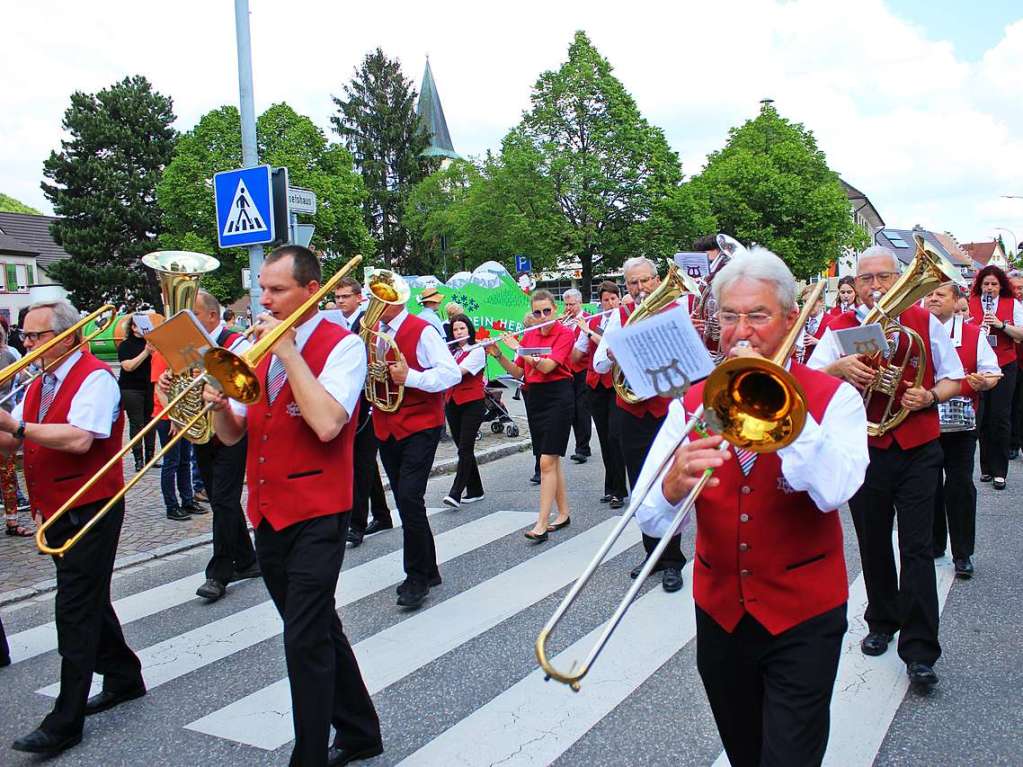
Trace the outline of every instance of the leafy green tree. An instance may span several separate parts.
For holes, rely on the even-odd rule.
[[[695,193],[707,200],[720,228],[745,243],[756,242],[777,253],[789,266],[798,278],[807,278],[822,271],[848,247],[861,249],[868,244],[866,235],[855,225],[847,198],[836,173],[831,170],[811,131],[780,116],[772,104],[766,101],[757,117],[730,131],[725,148],[711,154],[703,171],[691,181]]]
[[[203,279],[203,286],[223,301],[231,301],[245,293],[240,280],[241,269],[248,265],[247,250],[237,248],[221,250],[217,247],[215,205],[211,181],[214,173],[242,166],[239,112],[234,106],[225,106],[204,114],[196,126],[181,137],[176,151],[157,189],[165,230],[160,242],[163,249],[186,249],[212,254],[221,261],[221,268]],[[311,189],[317,194],[317,213],[308,220],[316,226],[311,246],[327,255],[328,260],[346,260],[358,252],[369,259],[375,246],[362,221],[361,206],[365,194],[361,179],[353,170],[351,157],[341,145],[328,143],[322,131],[307,117],[298,114],[286,103],[272,106],[257,119],[257,141],[260,161],[278,167],[288,167],[290,184]]]
[[[155,187],[174,150],[176,137],[172,99],[155,91],[144,77],[134,75],[94,94],[74,92],[62,124],[69,137],[44,163],[43,175],[52,183],[42,182],[41,187],[59,219],[50,226],[54,238],[73,258],[51,265],[50,274],[67,288],[71,298],[79,307],[93,308],[106,301],[120,302],[157,299],[156,284],[138,259],[153,249],[161,228],[159,212],[155,202]]]
[[[40,211],[22,203],[18,200],[0,192],[0,212],[22,213],[26,214],[41,215]]]
[[[402,217],[411,188],[437,167],[439,163],[420,157],[429,142],[428,132],[416,113],[416,93],[411,81],[405,78],[398,61],[390,59],[378,48],[367,55],[349,83],[344,85],[344,97],[331,97],[338,111],[330,118],[333,128],[348,148],[363,179],[367,193],[363,203],[363,215],[366,226],[378,244],[378,252],[386,265],[408,271],[415,266],[408,261],[417,245],[410,239]]]

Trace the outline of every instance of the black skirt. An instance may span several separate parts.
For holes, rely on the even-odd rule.
[[[573,382],[570,378],[546,383],[530,383],[528,387],[527,418],[531,434],[534,455],[553,455],[564,456],[567,450],[574,410],[573,403]]]

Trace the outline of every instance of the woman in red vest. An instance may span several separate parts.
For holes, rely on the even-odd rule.
[[[981,482],[993,482],[993,486],[1000,490],[1006,487],[1011,431],[1011,407],[1017,372],[1016,356],[1014,342],[1023,340],[1023,307],[1015,300],[1010,283],[1004,271],[993,265],[988,265],[979,271],[974,281],[969,303],[973,321],[986,329],[1002,371],[1002,378],[996,386],[982,395],[981,420],[978,424]]]
[[[848,275],[840,278],[838,285],[838,299],[835,306],[828,311],[828,316],[839,316],[845,312],[851,310],[855,307],[856,299],[856,294],[853,276]]]
[[[527,331],[520,344],[512,335],[504,339],[511,350],[519,352],[513,363],[504,357],[495,343],[487,349],[511,375],[525,380],[529,387],[527,415],[531,433],[535,434],[534,451],[540,458],[541,484],[540,511],[536,526],[525,534],[526,538],[536,543],[547,541],[548,533],[568,526],[570,522],[566,485],[561,463],[566,451],[571,427],[573,387],[570,361],[574,338],[573,330],[558,322],[549,323],[557,316],[553,295],[545,290],[536,290],[531,295],[532,314],[539,324],[550,323]],[[557,518],[550,524],[550,510],[555,503],[558,510]]]
[[[449,493],[443,500],[443,504],[457,509],[462,502],[470,504],[484,499],[482,482],[474,451],[477,433],[482,422],[484,411],[484,376],[486,364],[486,355],[482,347],[474,343],[475,337],[475,328],[470,318],[463,314],[457,314],[451,318],[451,330],[453,337],[458,343],[454,352],[454,357],[462,376],[461,381],[447,391],[445,410],[452,437],[458,448],[458,465]],[[462,493],[467,490],[468,494],[463,500]]]

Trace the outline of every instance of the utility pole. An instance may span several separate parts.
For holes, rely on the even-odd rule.
[[[257,141],[251,57],[251,45],[249,21],[249,0],[235,0],[236,30],[239,87],[239,100],[243,163],[243,167],[252,167],[259,164]],[[261,311],[258,277],[263,261],[263,249],[260,244],[248,247],[250,276],[250,304],[253,321]]]

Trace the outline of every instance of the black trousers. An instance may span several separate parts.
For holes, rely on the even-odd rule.
[[[151,387],[145,390],[127,389],[121,389],[121,398],[129,424],[129,435],[132,439],[152,418],[153,410],[153,388]],[[142,442],[134,447],[132,451],[134,460],[140,462],[147,460],[155,454],[156,430],[152,429],[144,438]]]
[[[599,386],[588,389],[589,406],[596,429],[604,468],[604,494],[624,499],[627,495],[625,464],[619,439],[612,435],[616,433],[612,424],[617,417],[616,413],[617,409],[614,390]]]
[[[1013,395],[1011,413],[1011,423],[1010,448],[1018,450],[1023,448],[1023,375],[1020,374],[1018,361],[1017,366],[1016,380]]]
[[[110,587],[113,566],[124,516],[124,504],[121,500],[63,557],[53,557],[56,568],[55,618],[61,659],[60,692],[53,709],[39,726],[46,732],[57,737],[68,737],[82,733],[86,704],[94,672],[103,675],[103,690],[114,692],[131,690],[143,684],[140,661],[125,641],[120,623],[111,604]],[[47,535],[51,545],[61,545],[81,528],[106,502],[100,501],[74,508],[55,523]]]
[[[484,413],[484,399],[479,399],[459,405],[452,400],[447,402],[445,408],[447,421],[458,450],[458,463],[449,494],[455,501],[460,501],[464,491],[470,498],[482,496],[484,492],[475,453],[476,436],[481,425]]]
[[[584,370],[573,374],[574,412],[572,426],[575,439],[575,454],[591,456],[590,442],[592,433],[591,415],[589,406],[588,389],[586,382],[586,371]]]
[[[849,502],[859,546],[868,602],[864,617],[871,632],[899,633],[898,653],[906,663],[915,661],[933,665],[942,654],[938,638],[939,614],[933,553],[934,537],[933,532],[934,498],[943,459],[940,443],[936,440],[909,450],[902,450],[895,441],[888,449],[869,447],[870,459],[863,485]],[[898,537],[901,573],[896,572],[891,538],[895,515],[898,519]]]
[[[400,441],[392,437],[379,443],[380,455],[391,486],[402,522],[404,570],[408,579],[419,581],[424,584],[431,578],[439,575],[433,534],[426,514],[425,493],[442,427],[439,426],[412,434]]]
[[[732,767],[779,767],[821,765],[827,745],[830,725],[830,702],[840,656],[843,636],[847,627],[846,608],[844,604],[773,636],[749,614],[743,617],[732,633],[728,633],[700,608],[696,607],[697,643],[697,663],[721,739]]]
[[[2,621],[0,618],[0,661],[10,661],[10,651],[5,632]]]
[[[227,446],[214,439],[204,445],[194,445],[200,473],[210,501],[212,513],[213,554],[206,568],[206,577],[227,584],[234,572],[247,569],[254,563],[256,558],[241,503],[247,448],[247,437],[234,445]]]
[[[358,427],[353,445],[354,458],[353,508],[351,513],[350,528],[360,534],[364,533],[367,526],[370,509],[374,519],[385,524],[391,524],[391,517],[377,462],[377,440],[373,427],[370,407],[363,396],[359,410]]]
[[[1008,468],[1008,455],[1010,444],[1012,399],[1015,388],[1018,369],[1016,360],[1001,367],[1003,376],[994,388],[982,393],[982,404],[978,426],[980,449],[980,465],[981,473],[997,477],[1006,477]]]
[[[620,408],[615,408],[614,413],[617,417],[617,434],[624,460],[630,487],[634,490],[642,469],[643,464],[664,419],[659,419],[647,414],[640,418]],[[659,566],[682,568],[687,561],[680,548],[680,535],[675,535],[661,556]],[[649,557],[661,540],[643,533],[644,549]]]
[[[969,558],[974,555],[977,493],[973,478],[973,472],[977,441],[976,430],[941,434],[940,441],[943,453],[944,483],[939,482],[935,496],[933,530],[934,550],[944,552],[948,536],[951,540],[951,550],[953,559]]]
[[[277,532],[264,519],[256,529],[256,548],[265,584],[284,623],[283,639],[292,700],[295,741],[290,763],[294,767],[319,767],[326,765],[331,723],[336,728],[336,745],[355,749],[378,742],[381,738],[378,717],[336,610],[334,595],[345,549],[348,514],[333,514],[299,522]]]

